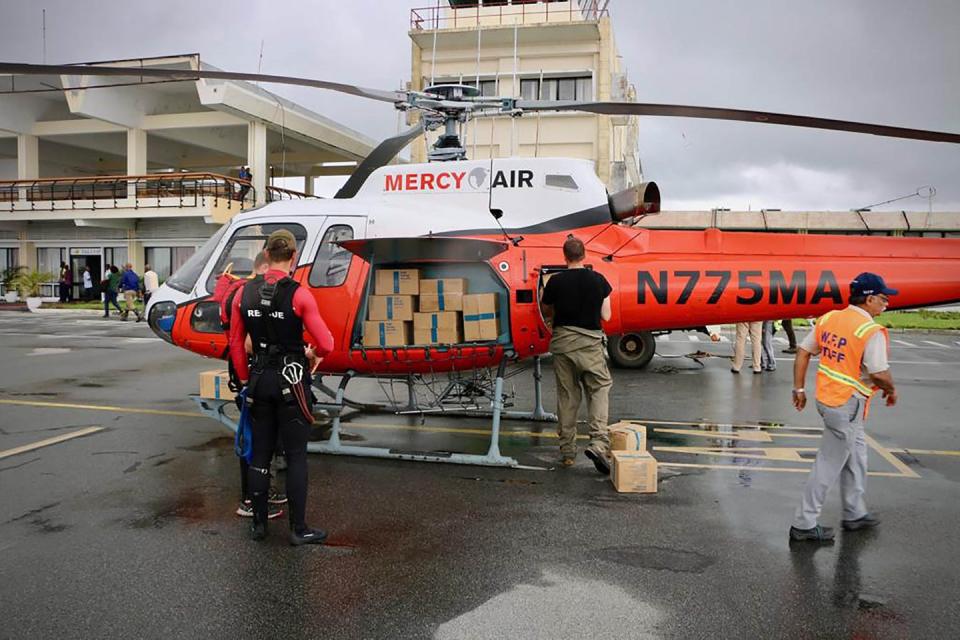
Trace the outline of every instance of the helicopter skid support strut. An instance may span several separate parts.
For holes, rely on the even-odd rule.
[[[492,426],[488,450],[484,455],[449,452],[412,451],[375,447],[344,445],[341,440],[341,412],[346,405],[344,394],[349,381],[354,377],[353,372],[347,372],[340,381],[335,394],[334,402],[317,405],[333,415],[331,435],[327,441],[307,443],[307,452],[390,459],[525,469],[541,469],[522,465],[514,458],[502,455],[499,448],[500,422],[505,413],[503,409],[503,388],[505,360],[498,368],[494,386],[494,395],[492,411]],[[237,429],[237,422],[225,413],[225,407],[235,404],[233,400],[222,400],[203,398],[196,395],[190,395],[203,415],[213,418],[235,433]],[[531,416],[539,414],[546,417],[540,418],[550,420],[550,414],[546,414],[540,405],[538,392],[537,408],[531,413],[511,412],[513,414]],[[536,368],[539,373],[539,361]]]

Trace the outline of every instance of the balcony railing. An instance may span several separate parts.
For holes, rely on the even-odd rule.
[[[181,208],[206,206],[208,199],[226,202],[227,209],[236,206],[242,209],[256,203],[256,191],[248,181],[213,173],[172,173],[137,176],[110,176],[15,180],[0,181],[0,210],[19,211],[91,210],[129,208]],[[267,201],[314,197],[299,192],[267,185]]]
[[[455,6],[439,5],[412,9],[410,15],[410,30],[433,30],[451,28],[470,28],[496,26],[534,24],[550,22],[571,22],[585,20],[595,21],[608,15],[607,5],[609,0],[571,0],[567,2],[536,0],[477,0],[473,2],[464,2]]]

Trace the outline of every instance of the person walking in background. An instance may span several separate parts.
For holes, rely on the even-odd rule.
[[[151,265],[146,264],[142,282],[143,286],[143,290],[144,310],[146,311],[151,296],[159,287],[159,283],[158,274],[152,270]]]
[[[134,272],[132,263],[127,263],[125,267],[119,283],[119,288],[123,293],[125,301],[125,307],[121,314],[123,321],[127,321],[130,310],[134,312],[139,323],[143,318],[136,306],[136,302],[140,287],[140,281],[139,276]]]
[[[820,354],[816,378],[816,406],[825,426],[814,464],[808,476],[789,534],[790,540],[829,543],[835,538],[833,528],[821,526],[818,522],[826,494],[839,478],[843,508],[842,526],[845,531],[854,531],[877,526],[880,521],[868,512],[864,498],[868,467],[868,460],[864,426],[872,396],[879,389],[888,406],[896,405],[898,397],[888,363],[888,334],[886,328],[873,321],[888,306],[890,295],[897,295],[898,290],[887,287],[881,276],[866,272],[858,275],[850,284],[849,307],[824,314],[799,347],[794,367],[793,405],[799,412],[806,406],[805,377],[811,357]]]
[[[109,310],[111,303],[121,315],[123,311],[120,307],[117,300],[121,277],[118,268],[114,265],[109,265],[105,278],[101,282],[104,298],[104,318],[109,318]]]
[[[776,364],[775,351],[773,345],[773,336],[775,328],[775,323],[771,320],[767,320],[762,322],[762,339],[761,368],[765,371],[772,372],[776,370]]]
[[[755,374],[762,374],[762,344],[761,346],[763,324],[760,320],[753,322],[740,322],[736,323],[736,337],[733,364],[731,371],[736,374],[739,374],[745,358],[746,339],[749,333],[752,351],[752,367]]]
[[[252,182],[252,173],[248,166],[241,166],[241,167],[238,173],[238,178],[247,182],[248,183]],[[247,194],[251,188],[251,184],[241,184],[239,189],[238,198],[241,203],[243,202]]]
[[[788,343],[789,343],[787,348],[783,350],[783,353],[794,354],[797,352],[797,342],[792,319],[787,319],[782,320],[782,325],[787,337]]]
[[[89,266],[88,265],[83,267],[82,278],[82,285],[83,289],[82,296],[82,301],[91,301],[93,298],[93,281]]]

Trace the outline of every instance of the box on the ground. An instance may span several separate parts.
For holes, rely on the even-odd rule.
[[[378,269],[375,274],[375,295],[419,295],[419,269]]]
[[[640,451],[642,452],[647,450],[647,438],[646,427],[637,423],[627,422],[619,422],[609,427],[609,433],[610,447],[611,451]]]
[[[200,385],[200,396],[204,398],[213,399],[231,400],[235,398],[235,393],[229,389],[229,375],[227,370],[212,370],[199,373]]]
[[[493,293],[484,293],[482,294],[468,294],[463,296],[464,339],[468,342],[490,340],[495,340],[500,336],[499,294]]]
[[[454,344],[462,342],[461,323],[461,313],[449,311],[447,312],[432,312],[428,313],[420,312],[414,314],[414,344]]]
[[[365,321],[364,326],[364,347],[384,347],[405,346],[410,344],[411,323],[403,321]]]
[[[412,321],[414,310],[414,296],[408,295],[394,295],[384,296],[374,295],[369,297],[368,310],[368,321]]]
[[[638,493],[657,493],[657,462],[648,452],[632,451],[611,451],[612,460],[611,480],[617,492]]]

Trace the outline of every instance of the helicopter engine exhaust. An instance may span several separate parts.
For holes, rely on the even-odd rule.
[[[659,213],[661,199],[659,189],[655,182],[645,182],[608,196],[608,201],[612,219],[618,222],[640,215],[649,215]]]

